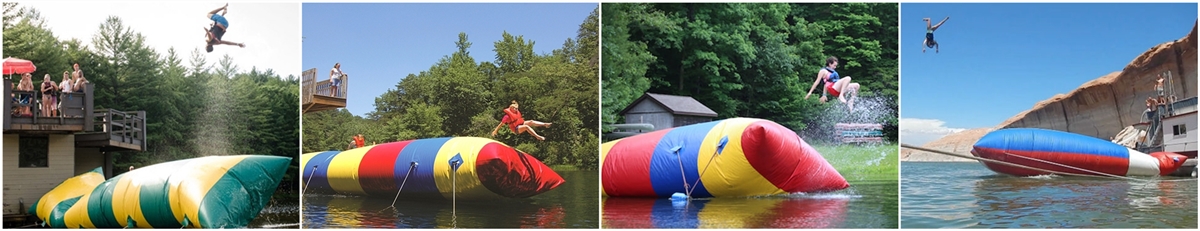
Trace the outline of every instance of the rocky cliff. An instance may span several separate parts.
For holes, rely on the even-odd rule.
[[[1143,115],[1145,98],[1158,95],[1154,87],[1158,74],[1170,71],[1171,75],[1167,87],[1168,94],[1172,93],[1179,99],[1197,97],[1197,27],[1199,23],[1194,25],[1189,34],[1180,39],[1155,46],[1137,57],[1121,71],[1111,73],[1086,83],[1080,87],[1066,94],[1059,94],[1037,103],[1029,110],[1020,113],[1003,122],[994,128],[976,128],[948,135],[940,139],[928,143],[922,147],[964,154],[968,154],[974,143],[985,134],[996,129],[1024,127],[1043,128],[1077,133],[1108,140],[1127,126],[1140,122]],[[966,159],[903,149],[901,153],[901,161],[974,161]]]
[[[1172,90],[1176,97],[1180,99],[1197,96],[1197,47],[1196,43],[1197,29],[1195,24],[1190,33],[1183,38],[1155,46],[1136,58],[1121,71],[1111,73],[1086,83],[1077,89],[1066,94],[1059,94],[1036,104],[1029,110],[1022,112],[999,124],[996,128],[1032,127],[1072,132],[1109,140],[1125,127],[1140,122],[1146,97],[1157,95],[1154,85],[1158,74],[1170,71],[1171,75],[1167,87],[1168,95]]]

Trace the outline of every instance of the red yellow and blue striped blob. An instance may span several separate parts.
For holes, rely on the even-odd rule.
[[[1089,175],[1146,176],[1167,175],[1181,166],[1187,157],[1179,154],[1164,152],[1156,152],[1149,155],[1105,140],[1078,134],[1053,130],[1033,128],[1012,128],[993,131],[982,137],[975,144],[971,152],[974,156],[1053,171]],[[984,162],[985,166],[996,172],[1018,176],[1029,176],[1050,174],[1041,171],[994,163]]]
[[[41,197],[34,205],[30,207],[30,213],[36,214],[39,219],[46,222],[44,225],[55,228],[67,228],[63,220],[68,209],[75,205],[84,195],[89,193],[98,185],[105,181],[102,168],[95,168],[93,170],[74,177],[69,178]]]
[[[78,228],[120,228],[125,227],[148,228],[237,228],[247,226],[268,202],[286,171],[291,158],[275,156],[249,155],[234,156],[212,156],[173,161],[147,166],[122,174],[98,184],[69,184],[76,186],[64,188],[68,181],[51,191],[47,195],[61,194],[67,191],[86,190],[84,194],[73,199],[77,201],[60,217],[53,216],[43,221],[55,227]],[[52,200],[38,203],[59,204]]]
[[[817,151],[802,140],[792,131],[772,121],[748,118],[734,118],[661,130],[605,143],[601,145],[602,185],[604,194],[611,196],[654,197],[668,197],[677,192],[684,193],[690,191],[692,197],[754,196],[806,192],[823,192],[840,190],[849,187],[847,182]]]
[[[497,141],[475,137],[445,137],[403,141],[381,144],[343,151],[333,151],[303,154],[301,158],[302,172],[306,193],[349,194],[377,196],[392,198],[398,193],[407,197],[457,198],[462,199],[527,198],[553,189],[565,182],[562,177],[535,158]]]

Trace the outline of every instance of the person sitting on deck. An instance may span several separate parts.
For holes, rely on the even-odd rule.
[[[540,141],[544,141],[545,137],[539,135],[531,128],[536,126],[543,127],[548,127],[552,125],[552,123],[547,123],[531,120],[524,120],[520,111],[518,110],[519,106],[516,100],[513,100],[509,107],[504,110],[505,115],[501,121],[491,133],[492,137],[496,136],[497,132],[503,125],[508,124],[511,131],[515,134],[519,134],[524,132],[528,132],[532,136]]]
[[[229,27],[228,21],[224,16],[227,12],[228,3],[223,6],[212,11],[207,14],[208,18],[213,21],[211,28],[205,28],[206,36],[206,52],[213,52],[213,45],[234,45],[245,48],[244,43],[239,43],[223,40],[223,36],[227,31],[228,25]]]
[[[77,92],[84,92],[84,89],[89,81],[85,78],[83,73],[80,68],[78,62],[73,65],[74,69],[73,76],[75,82],[73,83],[75,84],[72,89]]]

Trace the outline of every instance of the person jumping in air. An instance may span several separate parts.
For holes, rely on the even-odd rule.
[[[214,45],[234,45],[245,48],[244,43],[237,43],[235,42],[222,40],[223,36],[227,30],[228,24],[227,19],[223,16],[227,11],[228,4],[225,5],[208,13],[208,18],[213,21],[211,28],[205,28],[206,36],[206,44],[207,42],[206,51],[212,53]]]
[[[497,134],[499,128],[506,124],[508,124],[511,131],[515,134],[519,134],[524,132],[528,132],[532,136],[540,141],[544,141],[545,137],[539,135],[531,128],[536,127],[548,127],[552,125],[552,123],[547,123],[531,120],[524,120],[520,111],[518,110],[519,106],[516,100],[513,100],[509,107],[504,110],[505,115],[501,121],[491,133],[493,137]]]
[[[927,23],[927,30],[926,37],[924,41],[924,46],[922,49],[923,54],[927,48],[935,48],[935,53],[940,53],[940,47],[934,38],[933,33],[945,22],[950,18],[946,16],[946,18],[939,22],[938,24],[934,25],[931,24],[931,18],[926,18],[922,19]]]
[[[824,90],[847,105],[849,111],[853,111],[854,102],[857,97],[860,86],[858,83],[852,83],[851,76],[841,77],[835,70],[839,64],[838,58],[834,56],[830,56],[827,60],[827,66],[821,69],[818,73],[817,77],[805,98],[806,99],[810,97],[820,81],[824,80],[825,89]]]

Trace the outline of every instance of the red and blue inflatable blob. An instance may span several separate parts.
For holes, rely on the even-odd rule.
[[[978,157],[984,158],[1053,171],[1090,175],[1102,175],[1094,172],[1122,176],[1156,176],[1169,174],[1181,166],[1187,157],[1179,154],[1167,152],[1156,152],[1149,155],[1105,140],[1068,132],[1033,128],[1013,128],[992,131],[978,140],[970,153]],[[994,171],[1005,174],[1017,176],[1032,176],[1050,174],[1041,171],[994,163],[983,162],[985,166]],[[1085,169],[1089,171],[1078,170],[1074,168]]]
[[[399,190],[404,197],[418,197],[474,199],[507,198],[525,198],[549,191],[564,183],[563,178],[537,159],[504,144],[490,139],[473,137],[445,137],[392,142],[344,151],[332,151],[303,154],[301,158],[302,173],[306,186],[305,193],[352,194],[393,198]]]
[[[604,195],[611,196],[648,197],[669,197],[674,193],[691,191],[691,197],[753,196],[806,192],[823,192],[840,190],[849,187],[848,183],[817,151],[802,140],[792,131],[772,121],[748,118],[734,118],[661,130],[605,143],[601,146],[601,178]]]

